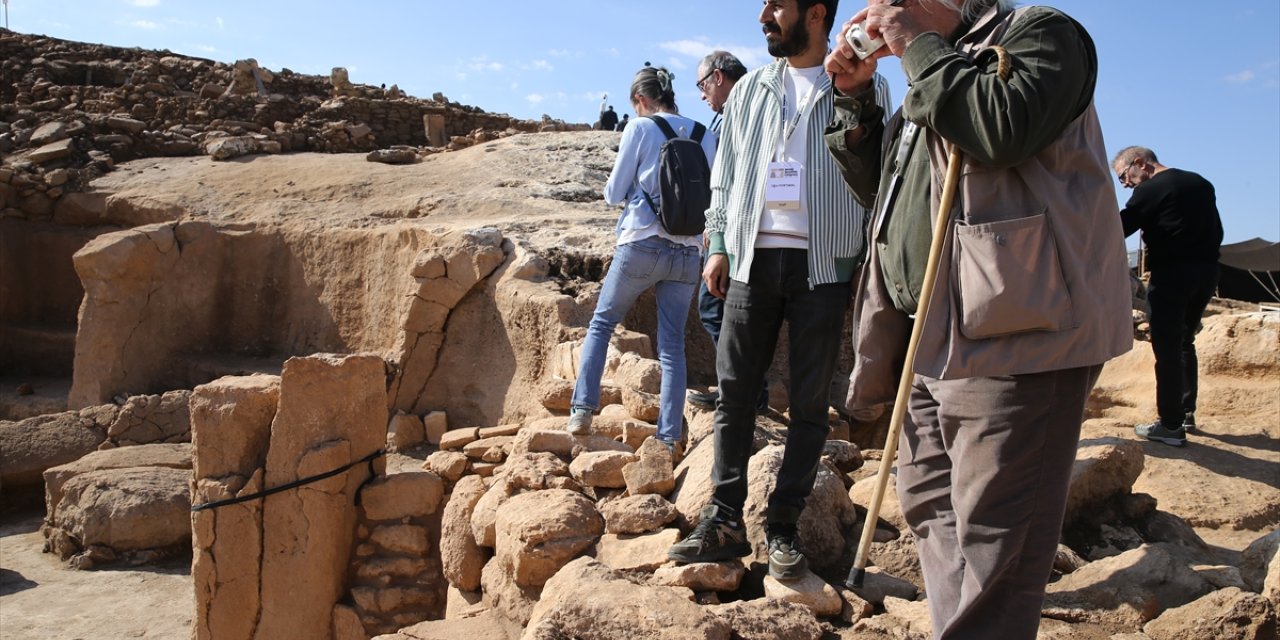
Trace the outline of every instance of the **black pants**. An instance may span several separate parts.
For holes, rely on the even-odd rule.
[[[1163,266],[1151,272],[1147,295],[1152,348],[1154,356],[1157,392],[1157,405],[1160,421],[1167,429],[1180,428],[1185,414],[1195,412],[1198,386],[1198,364],[1194,341],[1202,315],[1216,288],[1219,270],[1216,263],[1203,264],[1182,264]]]
[[[844,318],[851,290],[849,282],[810,287],[806,251],[789,249],[758,249],[755,253],[748,284],[735,281],[729,288],[717,354],[720,399],[714,421],[716,454],[712,477],[715,486],[713,501],[729,517],[739,518],[747,496],[747,468],[753,449],[757,396],[775,349],[783,320],[789,324],[790,425],[782,464],[769,507],[798,515],[813,487],[821,453],[829,432],[828,413],[830,383],[836,369]]]

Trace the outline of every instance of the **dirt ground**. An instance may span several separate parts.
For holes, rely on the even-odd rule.
[[[43,538],[39,531],[42,510],[28,510],[0,515],[0,638],[7,640],[118,640],[142,638],[184,640],[190,637],[194,612],[194,595],[190,577],[190,560],[177,559],[163,565],[120,570],[78,571],[67,568],[56,556],[42,553]]]

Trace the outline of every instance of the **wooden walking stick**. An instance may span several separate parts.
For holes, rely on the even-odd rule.
[[[880,463],[873,492],[853,565],[846,580],[846,587],[859,590],[863,585],[866,573],[867,557],[873,539],[880,510],[896,456],[899,435],[904,421],[913,378],[913,366],[921,334],[936,282],[937,273],[961,169],[961,151],[953,144],[950,149],[947,168],[937,218],[934,224],[929,254],[919,299],[892,413],[887,440]],[[1000,46],[992,46],[999,59],[998,74],[1002,80],[1007,80],[1011,69],[1008,53]]]

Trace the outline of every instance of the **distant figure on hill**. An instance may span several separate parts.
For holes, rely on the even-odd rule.
[[[1195,415],[1198,384],[1198,364],[1194,340],[1203,313],[1217,286],[1219,250],[1224,235],[1213,185],[1200,175],[1160,164],[1153,150],[1135,145],[1120,151],[1111,164],[1123,186],[1135,191],[1120,214],[1126,237],[1141,229],[1147,247],[1150,276],[1147,295],[1152,349],[1155,359],[1158,421],[1135,427],[1138,436],[1173,446],[1184,446],[1187,432],[1196,430]]]
[[[604,131],[613,131],[617,128],[618,122],[618,116],[611,104],[606,110],[601,112],[600,117],[600,129]]]
[[[629,123],[629,114],[623,114],[622,120],[618,122],[614,130],[620,132],[624,131]]]

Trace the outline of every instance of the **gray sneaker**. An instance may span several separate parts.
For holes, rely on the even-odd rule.
[[[593,413],[590,408],[582,407],[574,407],[571,411],[569,419],[565,430],[572,435],[589,435],[591,431],[591,426],[593,418]]]
[[[779,581],[794,581],[803,577],[807,568],[807,562],[803,553],[800,549],[800,542],[794,525],[769,527],[766,534],[768,553],[768,571],[770,576]]]
[[[1150,440],[1177,447],[1185,446],[1186,441],[1185,431],[1181,428],[1174,430],[1164,427],[1162,423],[1157,421],[1152,423],[1136,426],[1135,431],[1136,435]]]
[[[1197,430],[1197,426],[1194,413],[1190,412],[1185,413],[1182,425],[1182,428],[1185,433],[1192,433]]]
[[[744,526],[739,522],[734,522],[720,515],[718,507],[712,503],[701,509],[699,525],[686,537],[668,549],[668,558],[677,562],[692,563],[714,562],[749,556],[752,551]]]

